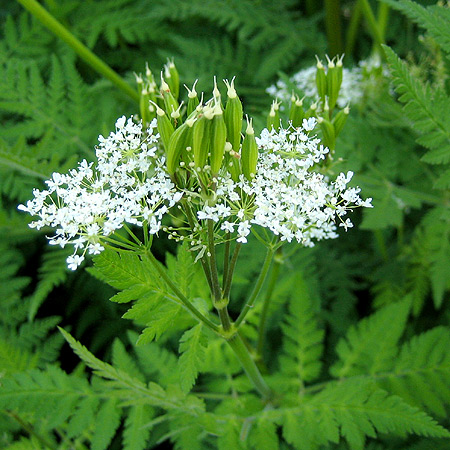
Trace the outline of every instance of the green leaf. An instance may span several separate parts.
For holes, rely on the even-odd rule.
[[[123,435],[123,450],[143,450],[147,448],[147,444],[150,434],[150,428],[145,426],[148,423],[152,416],[151,412],[146,405],[138,405],[130,408],[125,423],[125,427]]]
[[[181,387],[184,393],[188,393],[194,384],[203,362],[207,345],[207,337],[203,330],[202,324],[200,323],[186,331],[181,338],[179,350],[181,354],[178,363],[180,382]]]
[[[117,405],[117,400],[114,398],[110,398],[105,402],[104,402],[98,412],[96,419],[96,424],[93,437],[91,442],[92,446],[92,450],[106,450],[108,447],[114,435],[120,424],[121,412]]]
[[[339,341],[336,349],[339,359],[331,368],[330,372],[333,376],[342,378],[354,375],[373,374],[390,366],[397,353],[397,343],[403,333],[409,313],[410,305],[408,299],[385,307],[369,317],[360,321],[356,326],[352,326],[348,331],[345,338]]]
[[[297,272],[295,276],[295,294],[292,294],[289,303],[289,312],[285,317],[284,323],[282,324],[283,338],[283,353],[280,358],[280,366],[282,373],[288,376],[297,389],[305,382],[311,382],[319,376],[321,368],[322,343],[324,335],[323,330],[319,328],[315,315],[313,302],[311,296],[301,272]]]

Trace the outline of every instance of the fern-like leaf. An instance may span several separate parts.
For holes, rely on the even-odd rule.
[[[296,273],[296,289],[295,294],[291,295],[291,299],[289,303],[289,312],[286,316],[285,321],[282,327],[284,337],[283,344],[283,354],[280,358],[280,366],[282,373],[286,375],[294,384],[297,389],[305,384],[303,382],[310,382],[317,378],[320,373],[321,365],[320,359],[322,352],[322,344],[324,333],[319,327],[315,317],[314,306],[311,297],[301,273]]]
[[[194,384],[204,359],[205,351],[207,344],[207,337],[203,330],[203,325],[200,323],[184,333],[180,340],[180,345],[179,350],[181,354],[178,362],[180,381],[182,391],[188,393]]]

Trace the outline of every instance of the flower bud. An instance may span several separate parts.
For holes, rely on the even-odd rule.
[[[179,95],[179,74],[173,61],[174,60],[168,60],[168,62],[165,66],[165,74],[167,82],[173,95],[175,99],[178,99]]]
[[[228,80],[224,80],[227,87],[227,102],[225,107],[224,118],[227,129],[227,136],[228,140],[231,144],[234,151],[238,153],[240,145],[243,116],[243,111],[242,104],[238,96],[234,87],[234,77],[229,84]]]
[[[327,56],[328,61],[327,84],[327,90],[329,102],[329,107],[332,111],[335,106],[339,95],[339,91],[341,86],[342,80],[342,70],[343,72],[342,63],[342,59],[338,58],[337,63],[339,64],[339,68],[334,62],[334,57],[331,61]]]
[[[198,81],[198,80],[199,79],[195,80],[191,91],[186,85],[184,85],[188,92],[187,117],[188,116],[189,117],[196,109],[200,102],[199,101],[197,93],[195,89],[195,87]]]
[[[267,118],[267,127],[270,131],[272,128],[279,129],[280,125],[280,121],[279,110],[280,103],[276,100],[274,100],[271,106],[271,108],[269,114]]]
[[[206,165],[208,156],[211,137],[211,121],[212,117],[208,113],[208,118],[205,113],[205,111],[197,120],[193,127],[193,138],[192,145],[194,156],[194,163],[196,169],[200,168],[201,169]],[[207,106],[203,109],[207,111]]]
[[[188,119],[187,121],[174,131],[170,138],[167,151],[167,161],[166,159],[167,169],[168,173],[171,175],[175,172],[179,165],[179,163],[182,153],[185,152],[187,147],[191,145],[193,130],[192,130],[195,120],[196,119]]]
[[[332,121],[334,128],[336,137],[339,135],[343,128],[345,124],[350,111],[349,107],[347,105],[343,110],[339,111],[333,119]]]
[[[325,69],[322,63],[318,58],[316,55],[317,62],[316,69],[316,79],[315,77],[318,94],[321,100],[324,101],[325,97],[327,94],[327,76],[325,72]]]
[[[303,109],[303,99],[299,99],[298,96],[294,96],[296,97],[293,97],[289,114],[289,121],[293,123],[291,124],[295,127],[297,127],[301,126],[305,113]]]
[[[252,120],[249,121],[247,117],[247,127],[245,136],[243,141],[241,153],[241,163],[242,171],[246,178],[250,180],[255,176],[257,163],[258,153],[258,149],[252,125]]]
[[[324,146],[329,147],[330,151],[334,150],[335,146],[335,130],[333,124],[328,120],[322,117],[318,117],[318,122],[320,126],[323,136],[322,143],[323,141]]]
[[[317,103],[315,102],[311,104],[309,109],[307,111],[305,115],[305,118],[316,117],[317,113]]]
[[[227,131],[222,109],[219,103],[216,103],[214,107],[214,116],[212,120],[211,131],[211,136],[212,138],[210,150],[211,155],[210,158],[211,171],[213,176],[217,174],[221,166],[225,150],[225,146],[227,135]]]
[[[170,138],[174,131],[174,128],[172,124],[164,111],[155,103],[152,104],[156,107],[157,121],[157,128],[161,138],[163,145],[167,153]]]
[[[178,101],[177,101],[172,93],[168,84],[164,79],[162,73],[161,74],[161,83],[160,90],[164,100],[164,106],[166,111],[170,113],[177,110],[179,107]]]

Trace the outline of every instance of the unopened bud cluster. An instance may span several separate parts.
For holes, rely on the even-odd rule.
[[[256,138],[252,119],[245,117],[233,80],[223,82],[227,95],[223,99],[216,81],[210,98],[206,101],[204,94],[198,95],[195,83],[187,92],[186,101],[180,101],[179,75],[173,62],[169,61],[161,73],[158,85],[148,66],[144,75],[136,75],[141,97],[140,108],[141,120],[121,118],[116,122],[116,130],[106,138],[100,136],[96,163],[83,162],[67,175],[55,173],[47,183],[47,189],[34,191],[35,198],[18,208],[40,218],[30,225],[37,228],[50,227],[57,229],[50,243],[62,246],[73,244],[76,250],[68,260],[69,267],[75,269],[83,260],[86,253],[98,254],[107,245],[128,250],[135,248],[137,238],[127,225],[142,227],[145,246],[150,242],[149,236],[165,231],[171,239],[188,242],[198,258],[203,258],[211,244],[211,230],[216,244],[231,240],[245,243],[254,226],[264,227],[284,241],[296,240],[301,244],[311,246],[317,240],[337,237],[337,222],[346,229],[353,226],[346,215],[353,208],[359,206],[370,207],[370,199],[365,201],[359,197],[359,188],[347,188],[353,173],[341,174],[333,181],[323,175],[321,165],[329,153],[329,149],[315,134],[317,124],[323,125],[315,115],[303,110],[302,101],[296,97],[291,108],[288,127],[281,126],[279,119],[279,104],[274,102],[269,116],[270,126]],[[322,89],[324,104],[336,96],[333,90],[339,83],[339,70],[334,76],[329,67]],[[344,124],[338,113],[332,121],[336,136]],[[124,227],[130,235],[131,240],[115,233]]]

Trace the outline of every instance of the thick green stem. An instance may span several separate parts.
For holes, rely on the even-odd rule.
[[[325,19],[326,31],[330,56],[334,56],[343,52],[342,31],[342,24],[340,6],[340,0],[325,0]]]
[[[241,364],[245,372],[253,384],[254,386],[264,399],[269,399],[273,396],[271,390],[264,380],[258,368],[249,353],[249,352],[238,333],[237,333],[227,341],[228,343],[235,353]]]
[[[281,263],[281,258],[278,258],[277,255],[274,260],[274,264],[271,272],[265,297],[264,299],[258,331],[257,356],[261,358],[263,350],[264,345],[264,341],[267,319],[269,307],[272,297],[275,286],[278,279]],[[276,252],[281,254],[281,248]]]
[[[165,271],[161,266],[154,256],[150,251],[146,251],[145,253],[149,258],[151,262],[161,276],[170,288],[188,310],[203,323],[208,327],[215,332],[219,332],[219,326],[213,323],[192,305],[191,303],[178,288]]]
[[[68,44],[80,57],[96,71],[105,77],[134,100],[139,103],[139,94],[113,70],[82,43],[35,0],[16,0],[47,28],[58,37]]]
[[[355,45],[358,30],[362,14],[361,2],[362,1],[358,0],[355,5],[350,19],[350,22],[347,29],[346,38],[345,54],[348,56],[352,55]]]
[[[271,264],[273,258],[274,252],[274,248],[270,247],[267,252],[262,268],[257,281],[253,290],[238,318],[235,323],[236,327],[237,327],[242,323],[250,309],[252,308],[255,301],[262,287]]]
[[[378,15],[378,27],[382,39],[385,43],[386,31],[389,19],[389,7],[390,6],[385,3],[380,2],[379,4]]]
[[[381,46],[385,42],[380,30],[378,23],[372,10],[368,0],[360,0],[361,4],[362,12],[367,23],[369,31],[371,35],[374,42],[380,51],[382,51]]]

